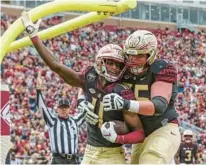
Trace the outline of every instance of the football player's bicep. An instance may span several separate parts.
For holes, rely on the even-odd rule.
[[[177,82],[177,72],[176,67],[172,64],[167,64],[167,66],[159,72],[155,74],[155,82],[152,84],[151,89],[151,98],[155,97],[156,96],[160,96],[166,99],[168,102],[168,104],[170,100],[172,95],[173,84]]]
[[[125,122],[126,122],[130,129],[134,131],[135,130],[143,129],[142,128],[142,124],[140,119],[138,115],[134,113],[126,111],[124,111],[123,114]]]
[[[161,81],[157,81],[153,83],[151,87],[151,98],[155,97],[156,96],[160,96],[166,99],[168,102],[168,104],[170,100],[172,95],[173,84],[171,83]]]
[[[68,67],[64,65],[59,65],[59,67],[57,71],[57,74],[62,78],[63,78],[66,83],[74,87],[82,87],[82,82],[81,77],[79,72],[76,72]]]

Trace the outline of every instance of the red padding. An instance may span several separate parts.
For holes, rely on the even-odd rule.
[[[124,135],[118,135],[116,141],[116,143],[125,144],[132,144],[139,143],[143,141],[145,137],[144,131],[142,130],[137,130],[135,131],[134,131]]]
[[[36,36],[32,38],[31,39],[32,43],[34,44],[40,39],[38,38],[40,37]]]

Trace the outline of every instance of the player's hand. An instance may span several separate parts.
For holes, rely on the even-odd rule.
[[[79,103],[78,108],[79,110],[83,112],[86,111],[86,118],[85,116],[86,121],[92,125],[96,125],[98,123],[99,117],[92,111],[94,111],[94,107],[90,102],[86,101],[83,101]]]
[[[39,27],[41,20],[40,18],[36,24],[33,23],[29,15],[29,13],[24,11],[21,15],[21,19],[26,31],[30,38],[32,38],[36,36],[37,36]]]
[[[115,131],[114,127],[115,123],[111,121],[109,122],[105,122],[101,127],[101,132],[103,137],[107,140],[113,143],[115,143],[115,142],[117,138],[117,133]]]
[[[103,97],[103,101],[102,101],[104,109],[104,111],[119,110],[128,110],[130,106],[130,101],[123,98],[122,97],[115,93],[110,93],[112,94],[108,94]]]

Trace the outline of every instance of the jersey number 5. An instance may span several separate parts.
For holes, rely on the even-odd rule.
[[[148,85],[141,85],[137,84],[136,86],[135,84],[135,88],[134,91],[135,97],[137,101],[144,100],[148,100],[149,98],[144,97],[140,97],[139,95],[140,91],[146,91],[144,92],[148,91],[149,87],[148,89]],[[132,84],[126,83],[125,84],[131,88],[132,86]]]
[[[134,92],[136,100],[140,101],[143,100],[147,100],[150,98],[143,97],[139,97],[139,92],[142,91],[148,91],[148,85],[135,85],[135,91]]]

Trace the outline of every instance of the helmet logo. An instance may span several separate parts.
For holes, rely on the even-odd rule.
[[[139,45],[140,40],[140,36],[136,37],[131,36],[128,41],[128,43],[129,47],[133,48],[137,47],[138,43]]]

